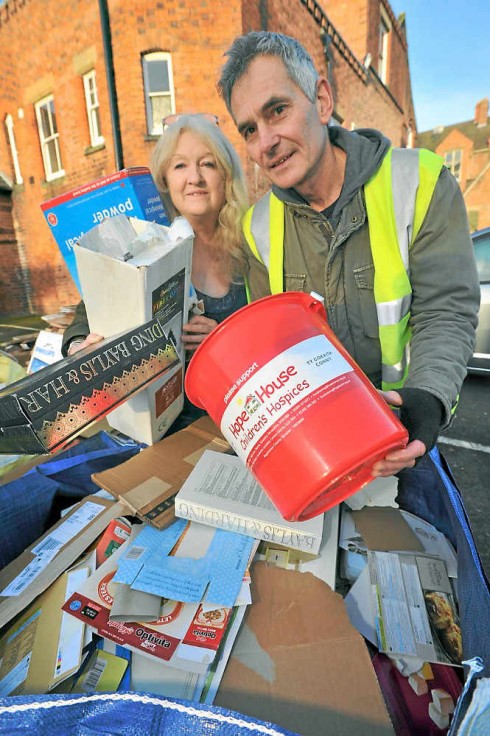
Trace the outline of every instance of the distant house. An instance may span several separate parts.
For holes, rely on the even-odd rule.
[[[293,35],[307,47],[321,73],[329,78],[335,97],[334,122],[352,130],[368,126],[380,129],[397,146],[412,146],[416,132],[409,71],[405,16],[395,17],[388,0],[266,0],[231,0],[227,3],[189,0],[174,2],[96,0],[26,2],[22,0],[0,0],[0,45],[3,50],[0,92],[0,315],[54,312],[61,306],[76,303],[80,297],[40,209],[40,203],[128,166],[147,166],[162,129],[162,118],[170,113],[204,111],[218,114],[221,127],[238,149],[246,170],[252,202],[269,184],[249,159],[242,141],[215,87],[224,52],[236,35],[260,28]]]
[[[417,134],[417,146],[429,149],[443,156],[446,165],[452,172],[458,181],[464,196],[471,230],[481,229],[490,225],[490,124],[488,116],[489,99],[485,98],[476,103],[474,119],[447,126],[440,126],[430,131]]]

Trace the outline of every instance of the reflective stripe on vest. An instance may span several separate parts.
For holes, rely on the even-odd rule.
[[[382,389],[387,390],[403,386],[408,370],[409,356],[411,287],[409,275],[409,249],[420,229],[428,209],[442,166],[442,159],[433,153],[422,149],[390,149],[377,172],[364,187],[371,247],[374,266],[374,296],[378,317],[382,362]],[[244,224],[245,237],[253,253],[268,268],[271,293],[283,292],[284,204],[270,192],[248,211]]]
[[[284,203],[269,191],[252,206],[246,213],[243,224],[244,233],[248,243],[255,257],[264,263],[269,273],[269,281],[272,294],[283,293],[283,268],[284,216]],[[273,268],[270,268],[270,253],[274,254]]]

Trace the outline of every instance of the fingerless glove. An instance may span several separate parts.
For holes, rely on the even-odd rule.
[[[444,419],[444,408],[440,400],[426,390],[415,388],[404,388],[396,390],[404,402],[399,409],[401,421],[408,431],[410,441],[417,439],[423,442],[428,451],[433,448],[437,440]]]

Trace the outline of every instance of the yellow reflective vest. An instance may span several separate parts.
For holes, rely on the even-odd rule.
[[[411,285],[409,271],[409,250],[424,220],[443,164],[442,158],[427,150],[390,148],[377,172],[364,186],[370,242],[374,266],[374,297],[378,318],[382,365],[382,389],[387,390],[401,387],[407,377],[409,361]],[[244,234],[252,252],[268,269],[271,294],[284,291],[283,266],[284,240],[284,203],[269,191],[247,213],[244,220]]]

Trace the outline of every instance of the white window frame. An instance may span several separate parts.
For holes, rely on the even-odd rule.
[[[83,83],[84,87],[86,108],[88,121],[91,147],[95,147],[104,144],[105,140],[101,132],[100,121],[100,112],[95,70],[92,70],[83,75]]]
[[[59,142],[59,133],[57,129],[53,95],[48,95],[35,103],[35,110],[44,168],[47,182],[65,176],[65,172],[62,166]],[[41,113],[41,108],[46,108],[50,131],[46,133],[43,128]],[[50,147],[53,152],[57,165],[56,169],[52,168],[51,158],[49,153]]]
[[[175,100],[171,54],[167,52],[156,51],[143,54],[142,59],[144,85],[145,103],[147,118],[147,131],[149,135],[161,135],[163,131],[163,126],[160,118],[154,121],[153,106],[153,99],[161,97],[168,97],[170,100],[170,110],[169,114],[175,113]],[[165,62],[167,65],[169,86],[168,90],[150,90],[148,71],[148,63],[152,62]]]
[[[388,63],[390,35],[392,27],[389,17],[384,8],[380,4],[380,20],[379,29],[378,52],[378,75],[382,82],[386,85],[388,77]]]
[[[444,153],[444,164],[450,171],[458,182],[462,181],[461,180],[461,170],[463,158],[463,153],[462,149],[453,149]]]

